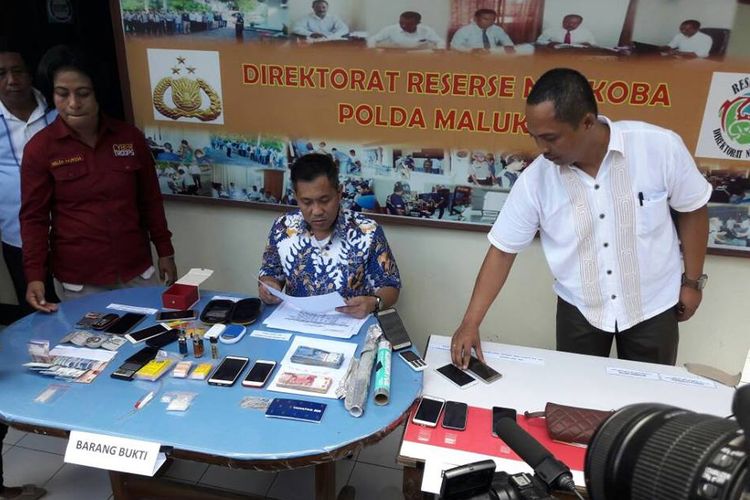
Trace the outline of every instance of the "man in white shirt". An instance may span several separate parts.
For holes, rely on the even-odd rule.
[[[676,34],[669,44],[661,49],[668,51],[673,55],[677,55],[688,58],[704,58],[708,57],[713,44],[713,39],[708,35],[699,31],[701,25],[699,21],[695,20],[687,20],[682,22],[679,29],[680,33]]]
[[[414,50],[445,49],[446,43],[432,28],[421,24],[421,13],[410,11],[401,13],[398,24],[387,26],[378,33],[368,39],[368,47],[389,48],[398,48]]]
[[[464,52],[491,52],[499,50],[504,50],[504,52],[511,53],[515,51],[513,41],[500,26],[496,25],[497,13],[491,9],[478,9],[474,15],[474,22],[457,30],[451,41],[451,49]]]
[[[585,27],[581,26],[583,21],[583,17],[577,14],[568,14],[563,18],[562,25],[558,27],[551,27],[544,31],[537,40],[536,43],[540,45],[556,46],[560,44],[571,45],[577,45],[592,46],[597,44],[592,33]]]
[[[339,17],[334,14],[329,14],[328,9],[329,5],[327,0],[315,0],[311,3],[313,12],[296,22],[293,29],[294,34],[316,40],[327,39],[340,39],[349,33],[349,28]]]
[[[619,358],[669,364],[675,364],[678,339],[677,322],[689,319],[699,306],[707,276],[702,273],[708,235],[707,203],[712,191],[711,185],[703,178],[681,139],[674,132],[641,122],[627,121],[613,122],[598,114],[596,100],[586,77],[574,70],[557,68],[546,72],[536,83],[526,102],[527,128],[542,154],[520,175],[488,237],[491,244],[477,278],[469,306],[452,342],[452,362],[466,368],[473,346],[481,359],[479,325],[507,278],[517,253],[531,244],[537,231],[555,282],[554,289],[558,296],[557,319],[557,350],[608,357],[612,340],[616,339]],[[670,208],[676,211],[679,237],[670,216]]]
[[[3,257],[12,280],[22,314],[27,314],[33,311],[25,300],[26,281],[23,269],[19,219],[20,199],[20,167],[26,143],[38,132],[55,119],[56,111],[47,112],[46,101],[38,91],[32,88],[32,78],[21,54],[15,50],[0,46],[0,236],[2,240]],[[39,498],[47,492],[43,489],[32,485],[21,487],[5,487],[3,480],[2,458],[0,456],[0,498]],[[0,442],[4,439],[9,427],[5,425],[0,423]],[[47,279],[47,290],[54,290],[50,275]],[[46,299],[57,302],[57,298],[53,294]]]

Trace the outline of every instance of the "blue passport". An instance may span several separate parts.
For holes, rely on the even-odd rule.
[[[294,399],[280,398],[274,398],[264,414],[268,417],[280,418],[319,423],[322,418],[327,405],[322,403]]]

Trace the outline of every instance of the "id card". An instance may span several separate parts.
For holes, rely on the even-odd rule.
[[[266,411],[265,415],[268,417],[280,418],[319,423],[322,418],[327,405],[322,403],[292,399],[280,398],[274,398]]]

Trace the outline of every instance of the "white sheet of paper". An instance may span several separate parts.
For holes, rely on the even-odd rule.
[[[619,376],[652,380],[659,380],[659,374],[655,372],[651,372],[639,370],[629,369],[617,367],[607,367],[606,371],[608,375]]]
[[[712,381],[701,377],[660,374],[660,379],[666,382],[699,387],[715,388],[716,384]]]
[[[148,476],[153,476],[166,460],[165,454],[159,452],[161,444],[152,442],[71,430],[64,458],[65,462],[108,470],[112,470]]]
[[[48,353],[52,356],[58,356],[80,358],[90,360],[109,362],[111,360],[116,356],[117,352],[103,349],[94,349],[81,347],[63,346],[58,345]]]
[[[314,338],[296,335],[280,364],[272,381],[267,390],[309,396],[316,396],[337,399],[335,392],[341,380],[345,377],[357,347],[357,343]],[[332,383],[326,394],[280,387],[276,383],[280,375],[287,371],[296,373],[328,376],[332,379]],[[336,369],[327,367],[315,366],[293,363],[290,358],[300,345],[322,349],[329,352],[339,352],[344,354],[344,359],[340,367]]]
[[[266,289],[269,293],[278,298],[283,302],[289,304],[302,311],[313,313],[326,313],[335,312],[335,308],[346,305],[345,301],[339,292],[332,292],[327,294],[302,297],[291,296],[284,293],[259,281]]]
[[[367,318],[359,319],[340,313],[318,314],[301,311],[283,301],[263,323],[270,328],[341,338],[349,338],[357,334]]]

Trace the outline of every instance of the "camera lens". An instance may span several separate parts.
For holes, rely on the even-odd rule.
[[[637,404],[624,407],[602,423],[593,436],[586,453],[585,476],[589,497],[593,500],[691,500],[696,499],[735,500],[742,496],[747,470],[744,436],[736,422],[709,415],[701,414],[661,404]]]

